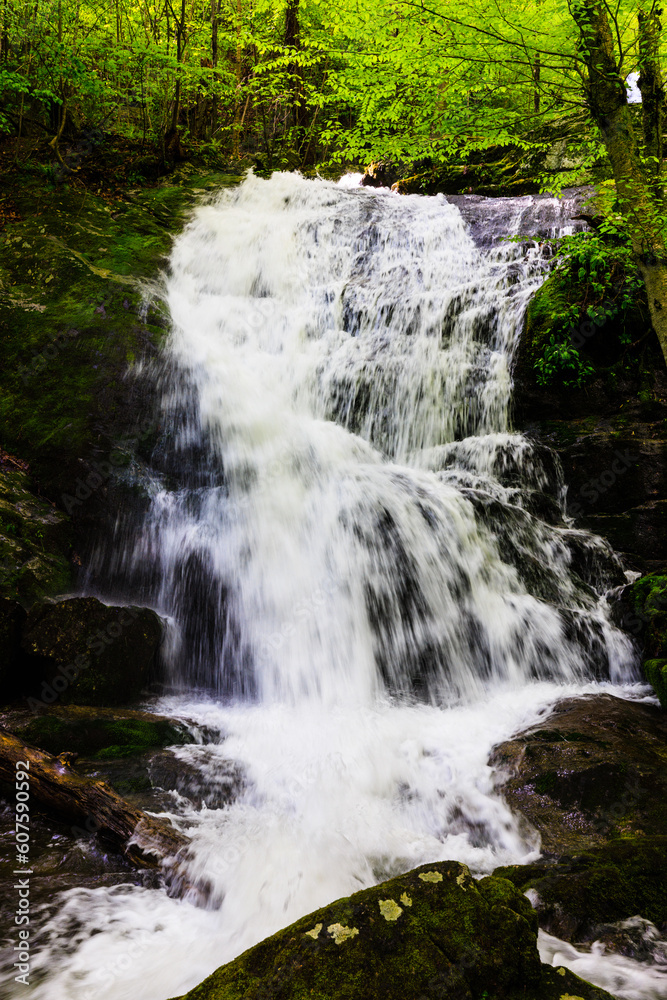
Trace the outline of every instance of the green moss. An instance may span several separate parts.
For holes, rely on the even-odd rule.
[[[653,659],[645,662],[643,667],[646,678],[653,687],[658,697],[663,708],[667,709],[667,659]]]
[[[66,556],[70,541],[70,520],[31,492],[29,477],[25,472],[9,469],[0,469],[0,595],[18,600],[26,607],[43,598],[67,591],[71,583],[71,569]]]
[[[566,858],[554,865],[544,863],[496,869],[494,875],[509,879],[523,892],[533,888],[539,896],[540,925],[572,940],[583,940],[588,932],[597,925],[625,919],[638,914],[659,925],[667,921],[667,836],[619,839],[570,859]]]
[[[664,664],[667,659],[667,574],[651,574],[641,578],[626,589],[625,596],[638,616],[643,626],[644,653],[646,658],[644,670],[647,679],[652,685],[663,707],[667,707],[667,677]]]
[[[559,332],[563,327],[562,315],[567,311],[569,304],[567,288],[560,274],[554,273],[543,284],[532,298],[527,311],[525,335],[530,359],[534,364],[542,355],[551,334]]]
[[[142,753],[154,748],[190,743],[194,741],[185,727],[164,719],[134,716],[123,718],[110,718],[93,710],[69,708],[60,710],[60,716],[46,715],[33,718],[24,726],[15,727],[15,731],[22,739],[50,753],[75,752],[86,758],[105,760],[120,758]]]

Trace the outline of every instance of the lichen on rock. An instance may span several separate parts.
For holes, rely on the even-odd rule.
[[[386,921],[396,921],[401,915],[404,909],[391,899],[379,900],[379,906],[380,912]]]

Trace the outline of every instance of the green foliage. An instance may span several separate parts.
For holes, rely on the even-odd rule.
[[[559,378],[564,386],[580,388],[594,372],[594,368],[582,359],[578,350],[567,343],[558,341],[555,334],[551,334],[549,341],[545,346],[543,354],[535,363],[538,384],[547,385]]]
[[[579,57],[579,35],[570,11],[558,0],[527,0],[519,5],[505,0],[432,0],[426,8],[407,0],[382,0],[371,7],[356,0],[342,0],[334,6],[322,0],[291,0],[290,9],[297,19],[288,32],[288,1],[191,0],[187,3],[156,5],[150,0],[100,7],[90,0],[46,0],[33,8],[13,3],[5,4],[0,79],[0,132],[31,128],[36,123],[51,137],[62,127],[65,138],[81,127],[113,127],[131,137],[160,143],[175,124],[183,140],[205,145],[207,155],[258,154],[264,167],[363,162],[380,159],[437,165],[457,159],[464,163],[492,147],[511,145],[525,152],[526,164],[539,175],[553,142],[574,139],[570,154],[587,170],[604,152],[585,105]],[[636,58],[636,9],[625,0],[617,7],[617,29],[631,69]],[[551,190],[559,185],[552,172],[542,178]]]
[[[644,298],[643,283],[626,231],[615,216],[603,216],[595,233],[586,232],[565,236],[554,242],[556,250],[552,281],[557,285],[560,295],[551,297],[554,304],[549,319],[551,331],[535,364],[538,384],[548,385],[559,379],[565,387],[581,388],[595,371],[580,351],[597,331],[613,318],[621,345],[628,346],[633,341],[628,321],[635,316]]]

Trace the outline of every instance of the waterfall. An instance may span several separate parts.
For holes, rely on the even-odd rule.
[[[175,244],[163,290],[173,324],[159,373],[162,433],[144,480],[151,502],[140,522],[119,519],[115,536],[89,563],[88,591],[149,603],[172,622],[167,660],[171,690],[157,710],[193,719],[218,736],[206,745],[180,748],[176,756],[201,773],[211,794],[195,802],[175,793],[171,819],[192,838],[191,879],[211,887],[206,906],[140,886],[72,891],[45,927],[40,955],[46,979],[34,995],[50,999],[161,1000],[182,993],[220,964],[313,908],[393,874],[442,857],[465,861],[476,873],[536,857],[540,845],[498,795],[487,760],[492,746],[539,718],[560,695],[631,683],[635,675],[631,644],[608,620],[605,593],[625,579],[620,564],[605,542],[573,527],[564,514],[565,489],[556,457],[510,427],[512,359],[528,301],[548,272],[548,238],[571,228],[572,204],[544,197],[495,200],[406,197],[277,173],[268,181],[251,176],[202,205]],[[241,776],[234,801],[220,806],[215,791],[233,766]],[[519,232],[533,238],[523,244],[502,240]]]
[[[629,648],[606,620],[603,593],[624,577],[606,544],[566,524],[556,502],[545,510],[544,493],[563,499],[557,471],[528,439],[510,431],[511,360],[528,300],[545,277],[545,250],[535,242],[523,246],[499,240],[518,232],[550,237],[565,227],[569,206],[550,199],[517,199],[493,208],[491,247],[478,247],[460,211],[443,198],[400,197],[282,175],[267,181],[252,177],[200,209],[175,246],[165,293],[173,323],[163,387],[165,433],[162,461],[179,472],[179,487],[162,477],[142,531],[114,544],[116,574],[154,573],[144,597],[177,623],[171,654],[171,680],[229,696],[252,697],[263,703],[319,699],[329,703],[371,704],[377,695],[416,696],[436,704],[479,697],[492,682],[623,676]]]

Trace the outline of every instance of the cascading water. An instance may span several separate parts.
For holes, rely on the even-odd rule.
[[[548,478],[532,445],[508,430],[511,354],[529,297],[544,279],[541,249],[502,245],[480,253],[458,211],[441,197],[400,199],[281,175],[268,182],[252,178],[201,211],[174,249],[166,295],[173,322],[165,403],[174,466],[188,464],[183,489],[160,488],[142,534],[119,546],[115,571],[131,576],[152,566],[159,584],[145,596],[178,623],[182,640],[173,653],[174,679],[231,694],[253,693],[260,702],[307,699],[363,705],[383,691],[403,695],[415,690],[437,702],[480,695],[493,680],[584,679],[596,668],[617,677],[628,651],[606,622],[599,594],[623,576],[603,544],[580,531],[546,525],[535,506]],[[556,231],[561,221],[553,200],[518,199],[504,219],[505,235],[529,227]]]
[[[221,963],[320,904],[426,861],[455,857],[479,872],[534,857],[539,845],[496,794],[487,759],[492,746],[538,718],[559,695],[591,689],[605,678],[622,686],[634,680],[631,644],[608,622],[604,592],[624,579],[621,567],[605,543],[568,525],[563,516],[563,484],[553,457],[510,429],[511,358],[528,300],[545,277],[545,254],[538,244],[498,243],[502,235],[551,236],[569,226],[567,201],[525,198],[489,203],[474,199],[458,208],[443,198],[408,198],[277,174],[269,182],[252,177],[201,208],[175,245],[165,291],[173,325],[162,375],[164,435],[154,457],[149,514],[130,534],[120,521],[115,539],[90,562],[89,591],[144,600],[172,620],[169,663],[174,690],[158,709],[193,719],[220,733],[219,742],[177,750],[212,789],[231,763],[242,776],[235,801],[219,809],[175,795],[172,820],[193,838],[191,876],[212,887],[206,907],[139,887],[69,892],[43,932],[41,997],[160,1000],[183,992]]]

